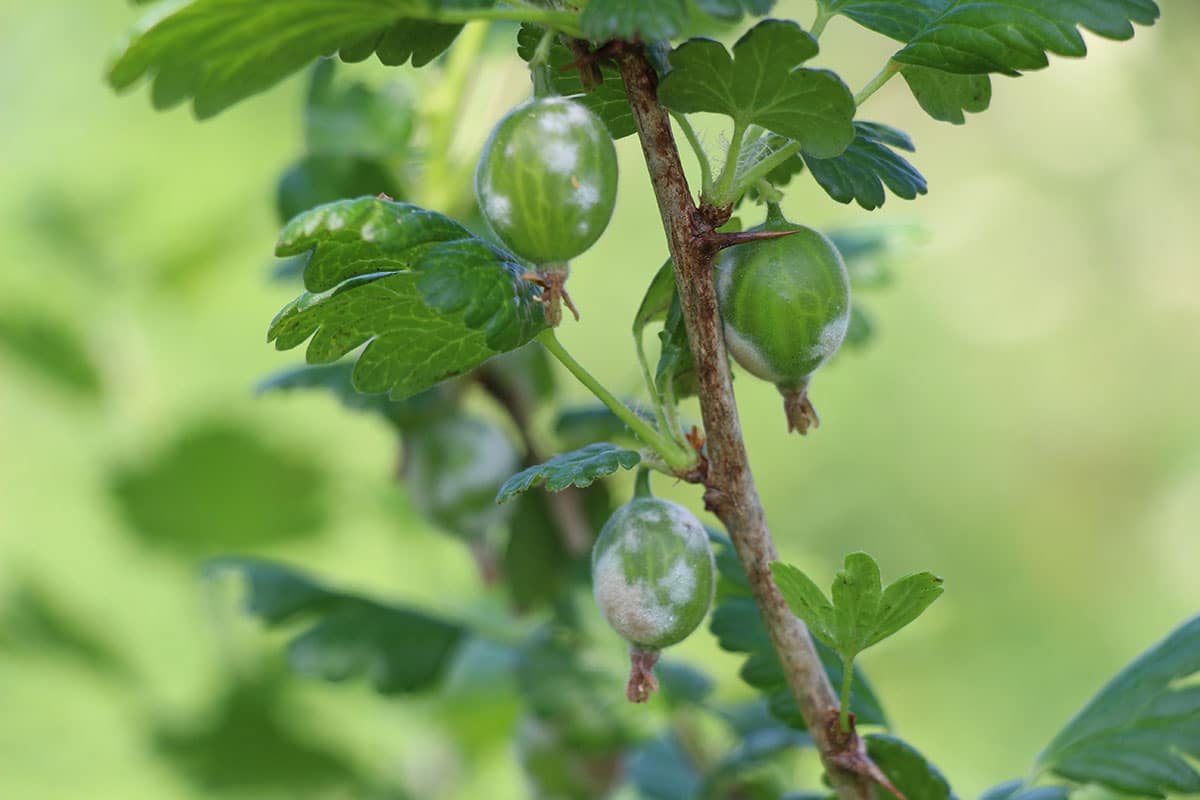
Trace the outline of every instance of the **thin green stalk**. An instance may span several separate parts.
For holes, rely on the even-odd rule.
[[[861,107],[864,102],[902,70],[902,64],[890,59],[885,65],[854,97],[856,107]]]
[[[827,24],[835,14],[828,12],[822,4],[818,1],[817,11],[817,15],[812,25],[810,32],[814,39],[819,40]]]
[[[544,33],[528,65],[534,86],[534,93],[536,97],[547,97],[553,95],[554,91],[549,71],[549,56],[552,44],[557,34],[554,30],[548,28]]]
[[[720,207],[731,204],[735,198],[732,194],[738,163],[746,132],[747,124],[741,120],[735,120],[734,127],[724,166],[715,188],[710,199],[714,206]]]
[[[851,731],[849,717],[851,688],[853,677],[853,662],[848,661],[844,663],[843,677],[841,689],[839,718],[841,730],[846,733]]]
[[[676,396],[673,379],[667,382],[666,392],[663,395],[663,406],[667,420],[668,429],[676,440],[682,442],[686,441],[686,437],[681,425],[678,414],[678,400]]]
[[[732,197],[734,201],[759,181],[764,179],[775,168],[799,152],[801,148],[800,142],[793,140],[766,158],[756,164],[739,177],[732,191]]]
[[[429,133],[427,177],[423,184],[432,188],[433,196],[428,198],[430,206],[449,210],[459,198],[453,195],[464,184],[453,179],[454,166],[450,157],[450,150],[454,137],[454,130],[472,71],[486,40],[489,24],[481,23],[465,26],[450,52],[442,79],[430,101],[427,116]]]
[[[514,4],[508,7],[446,9],[438,10],[430,16],[434,20],[446,23],[465,23],[478,20],[526,22],[540,24],[560,31],[577,38],[586,38],[579,24],[579,14],[575,12],[542,8],[525,4]]]
[[[699,139],[698,135],[684,114],[675,112],[670,112],[672,118],[683,132],[685,137],[696,156],[701,174],[701,192],[705,197],[710,193],[713,187],[713,178],[711,165],[708,155]]]
[[[640,331],[635,337],[635,347],[644,382],[649,393],[654,410],[655,418],[659,429],[670,432],[666,422],[662,400],[650,370],[644,347],[643,335]]]
[[[695,454],[687,451],[657,430],[630,409],[606,388],[577,361],[569,353],[558,340],[552,328],[540,334],[537,339],[564,367],[602,402],[640,439],[658,453],[669,467],[680,472],[688,471],[695,466],[697,459]]]
[[[778,204],[783,200],[783,193],[777,188],[765,179],[761,179],[755,182],[755,188],[762,200],[768,203]]]

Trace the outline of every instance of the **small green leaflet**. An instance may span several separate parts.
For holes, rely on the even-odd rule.
[[[1187,758],[1200,759],[1200,660],[1200,616],[1189,620],[1126,667],[1103,688],[1048,745],[1038,758],[1038,768],[1047,768],[1069,780],[1102,784],[1116,791],[1151,797],[1200,793],[1200,774]]]
[[[411,59],[415,67],[425,65],[449,46],[461,26],[437,23],[439,11],[489,7],[493,0],[192,0],[184,3],[170,3],[149,10],[109,72],[109,82],[117,91],[129,88],[146,74],[153,79],[152,99],[156,108],[170,108],[192,97],[197,117],[208,118],[245,98],[262,91],[321,57],[340,50],[343,60],[356,62],[376,52],[383,63],[397,66]]]
[[[1133,24],[1150,25],[1160,16],[1154,0],[992,0],[983,3],[972,0],[819,0],[825,12],[841,14],[874,31],[907,44],[894,57],[898,62],[961,74],[997,73],[1011,75],[1048,66],[1047,53],[1078,57],[1086,55],[1086,45],[1078,29],[1082,27],[1109,39],[1126,40],[1134,35]]]
[[[911,152],[915,149],[910,138],[901,131],[879,123],[855,122],[853,126],[855,131],[853,143],[840,155],[834,158],[817,158],[808,152],[803,153],[804,161],[815,180],[834,199],[842,203],[856,202],[865,210],[874,210],[882,206],[886,198],[884,186],[901,198],[910,200],[927,193],[927,184],[923,176],[904,158],[895,152],[897,148]]]
[[[291,349],[312,338],[307,349],[308,363],[330,363],[366,343],[353,372],[354,387],[361,392],[390,392],[393,399],[403,399],[470,370],[495,355],[524,345],[546,327],[536,288],[522,278],[524,267],[511,255],[479,239],[451,219],[411,205],[378,198],[367,197],[324,205],[295,218],[283,231],[276,252],[281,257],[312,251],[304,274],[307,291],[280,312],[270,326],[269,337],[280,350]]]
[[[716,549],[716,559],[719,575],[716,602],[709,627],[722,649],[749,655],[739,674],[744,681],[764,694],[775,717],[793,728],[804,729],[804,721],[787,684],[783,669],[750,591],[749,582],[728,538],[710,529],[709,533]],[[850,706],[859,723],[886,726],[888,722],[881,705],[865,675],[857,667],[853,667],[854,675]],[[839,686],[843,677],[843,665],[838,655],[818,639],[814,644],[832,683]]]
[[[414,610],[383,604],[360,596],[328,588],[285,565],[257,559],[227,558],[207,562],[204,573],[212,580],[230,573],[240,575],[247,583],[245,610],[273,627],[304,619],[310,624],[289,642],[287,653],[290,666],[297,673],[336,682],[364,674],[379,693],[388,694],[419,691],[435,686],[445,673],[465,634],[463,627]]]
[[[895,736],[884,734],[868,734],[865,738],[868,754],[873,762],[885,773],[907,800],[957,800],[946,779],[939,770],[911,745]]]
[[[808,625],[813,634],[830,646],[849,663],[861,652],[895,633],[916,619],[943,592],[942,579],[927,572],[913,574],[900,579],[882,589],[878,564],[866,553],[852,553],[846,557],[843,570],[836,576],[832,586],[832,602],[799,568],[780,562],[772,563],[772,572],[780,589],[793,612]]]
[[[804,68],[799,65],[818,53],[817,41],[795,23],[782,20],[763,20],[734,43],[732,56],[719,42],[700,38],[690,39],[670,53],[671,72],[663,79],[658,91],[663,104],[680,113],[709,112],[727,115],[740,125],[755,124],[798,141],[809,154],[829,159],[842,153],[856,136],[853,124],[855,105],[851,92],[836,74],[828,70]]]
[[[640,453],[607,443],[595,443],[570,453],[556,455],[544,463],[526,469],[510,478],[501,488],[496,498],[496,503],[504,503],[521,493],[542,486],[548,491],[560,491],[572,486],[585,487],[590,485],[596,480],[612,474],[621,469],[634,469],[641,461]]]
[[[551,47],[549,58],[549,67],[551,80],[556,91],[561,95],[575,98],[599,116],[615,140],[636,133],[632,110],[619,73],[611,67],[603,65],[599,67],[602,83],[591,91],[585,90],[579,69],[568,68],[577,58],[557,38]],[[525,24],[518,31],[518,53],[525,62],[531,60],[544,32],[541,27]]]
[[[960,125],[965,123],[964,112],[979,113],[987,109],[991,99],[991,81],[988,75],[968,75],[956,74],[914,65],[908,65],[902,68],[901,73],[922,109],[934,119]]]

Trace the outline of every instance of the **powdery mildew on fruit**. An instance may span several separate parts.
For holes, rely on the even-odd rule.
[[[732,326],[726,325],[724,329],[727,348],[731,351],[736,361],[746,370],[757,377],[776,384],[781,378],[770,364],[764,358],[761,350],[752,340],[736,331]]]
[[[830,321],[822,330],[818,342],[810,351],[811,357],[819,358],[823,361],[829,358],[839,349],[847,333],[849,322],[849,314],[847,309],[847,313],[842,314]]]
[[[635,643],[652,643],[669,634],[677,623],[678,617],[672,606],[660,603],[656,589],[643,579],[631,584],[626,579],[622,546],[613,546],[596,563],[593,573],[594,593],[597,604],[610,624],[623,638]],[[680,558],[678,562],[688,574],[694,591],[695,577]],[[670,596],[681,590],[672,586],[667,590]]]
[[[502,194],[498,194],[485,190],[485,200],[487,216],[496,223],[509,226],[512,222],[512,203],[510,198]]]
[[[551,140],[545,144],[542,150],[542,155],[545,165],[550,171],[562,174],[569,174],[577,169],[579,158],[579,146],[568,141],[558,140]]]

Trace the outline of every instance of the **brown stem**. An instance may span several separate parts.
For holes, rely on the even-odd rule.
[[[832,783],[842,800],[873,800],[875,793],[871,762],[857,733],[838,734],[838,702],[804,624],[792,614],[771,576],[769,566],[777,557],[750,470],[732,388],[712,272],[712,221],[696,207],[685,177],[667,113],[657,98],[657,75],[640,48],[627,48],[617,60],[625,84],[674,263],[684,318],[698,376],[700,404],[706,431],[708,462],[706,504],[725,524],[750,581],[755,600],[783,666],[788,681]]]

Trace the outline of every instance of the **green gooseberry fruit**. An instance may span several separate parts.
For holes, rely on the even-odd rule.
[[[820,422],[806,392],[813,373],[833,356],[844,340],[850,319],[850,279],[841,256],[831,241],[818,231],[786,221],[776,205],[771,205],[766,222],[752,230],[770,232],[790,232],[785,236],[743,243],[723,251],[716,261],[716,282],[727,347],[734,360],[747,372],[775,384],[783,395],[789,428],[803,434]]]

